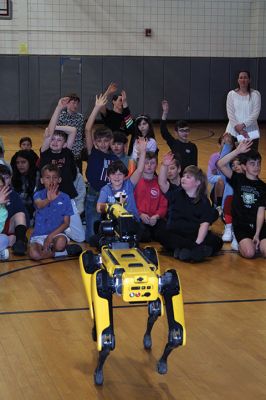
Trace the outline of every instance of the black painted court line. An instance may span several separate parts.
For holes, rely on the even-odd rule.
[[[44,313],[63,312],[84,311],[88,311],[90,307],[78,307],[74,308],[52,309],[29,310],[13,311],[0,311],[0,315],[9,315],[30,314],[35,314],[33,313],[39,314]],[[258,298],[256,299],[242,299],[220,300],[198,301],[188,302],[184,302],[184,305],[200,305],[217,304],[238,303],[261,302],[265,302],[266,298]],[[117,309],[143,307],[147,307],[148,303],[144,304],[134,304],[117,306],[113,306],[113,309]]]
[[[211,130],[208,131],[209,134],[207,136],[203,136],[199,138],[193,139],[192,142],[193,142],[206,139],[213,137],[215,134],[215,132]],[[193,128],[193,130],[196,129],[198,128]]]
[[[29,269],[41,266],[45,266],[50,264],[54,264],[63,261],[70,261],[78,259],[78,257],[56,257],[56,260],[48,261],[49,262],[44,262],[32,265],[25,266],[1,273],[0,274],[0,278],[4,277],[5,276],[10,275],[14,273]],[[12,260],[15,261],[25,261],[23,260]],[[34,260],[30,260],[33,262],[34,262]]]

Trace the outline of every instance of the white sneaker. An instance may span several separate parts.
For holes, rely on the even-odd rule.
[[[232,234],[233,238],[231,245],[231,249],[237,251],[239,250],[239,246],[234,234],[234,233]]]
[[[9,258],[9,250],[7,249],[3,249],[5,250],[0,251],[0,259],[1,261],[8,260]]]
[[[232,224],[226,224],[224,228],[224,232],[222,236],[223,243],[224,242],[231,242],[233,238],[232,233]]]

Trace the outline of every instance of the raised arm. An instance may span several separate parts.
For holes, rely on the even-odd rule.
[[[96,95],[95,105],[89,117],[85,127],[86,146],[87,148],[88,154],[90,154],[93,146],[93,126],[96,119],[98,113],[101,109],[108,102],[107,97],[105,94],[101,94],[98,96]]]
[[[73,146],[76,136],[77,132],[77,128],[76,127],[68,126],[63,126],[57,125],[55,129],[58,130],[64,131],[67,135],[67,141],[64,147],[69,149],[71,150]]]
[[[244,140],[238,144],[237,148],[222,158],[218,160],[217,165],[218,167],[221,171],[226,177],[231,178],[232,176],[232,170],[229,166],[230,161],[232,160],[240,154],[245,153],[246,153],[250,150],[252,145],[252,141],[250,140]]]
[[[160,119],[164,120],[167,120],[167,118],[169,110],[169,105],[168,101],[164,99],[161,104],[162,106],[162,118]]]
[[[129,178],[134,186],[137,184],[143,173],[144,168],[145,164],[146,150],[147,142],[144,138],[139,138],[138,141],[138,143],[139,157],[136,170],[133,173]]]
[[[49,149],[50,144],[52,136],[56,128],[57,123],[61,112],[67,105],[69,101],[69,97],[63,97],[65,98],[60,98],[52,116],[48,125],[48,126],[45,131],[43,142],[41,148],[41,152],[45,152],[44,151]]]
[[[167,178],[169,165],[173,162],[174,156],[171,152],[170,152],[163,156],[163,158],[159,172],[158,181],[160,188],[163,193],[165,193],[169,190],[170,184]]]
[[[104,96],[106,96],[108,102],[108,97],[114,94],[115,92],[116,94],[117,88],[117,84],[113,82],[111,82],[108,87],[104,94]],[[102,105],[100,110],[101,114],[106,115],[106,104]]]

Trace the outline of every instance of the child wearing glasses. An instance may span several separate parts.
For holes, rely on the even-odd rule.
[[[190,131],[187,121],[181,120],[176,123],[175,130],[176,137],[173,137],[168,130],[166,121],[169,110],[169,105],[167,100],[162,100],[162,111],[163,109],[162,117],[160,125],[160,129],[162,137],[167,143],[171,150],[171,152],[175,154],[178,153],[180,157],[181,161],[181,174],[186,167],[190,165],[198,166],[198,152],[197,147],[194,143],[190,142],[188,138]]]

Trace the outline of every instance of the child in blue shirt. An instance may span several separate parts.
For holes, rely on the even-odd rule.
[[[68,245],[68,240],[64,232],[68,227],[70,222],[70,216],[73,215],[73,210],[70,198],[67,194],[59,191],[59,186],[61,179],[58,167],[56,165],[48,164],[42,168],[41,175],[41,181],[45,188],[35,193],[33,198],[36,209],[35,221],[35,225],[31,236],[29,254],[32,259],[37,260],[53,257],[57,255],[76,255],[80,254],[82,250],[80,246],[76,245]],[[60,254],[55,253],[60,252]]]

